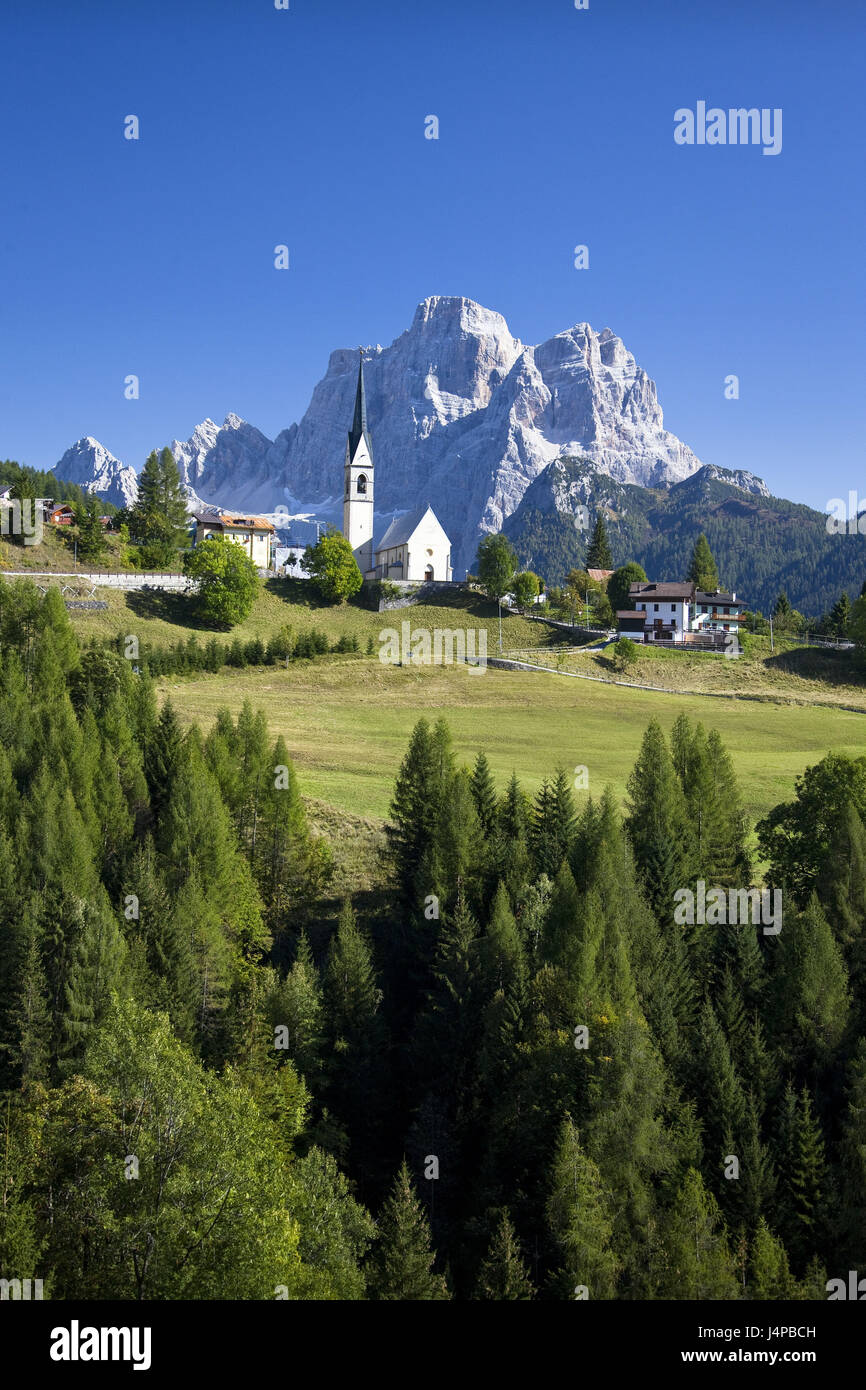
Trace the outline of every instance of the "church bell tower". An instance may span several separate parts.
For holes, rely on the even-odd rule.
[[[373,567],[374,478],[372,448],[367,426],[365,389],[363,369],[363,350],[359,348],[360,360],[353,423],[348,435],[344,471],[343,533],[349,541],[362,575],[366,575]]]

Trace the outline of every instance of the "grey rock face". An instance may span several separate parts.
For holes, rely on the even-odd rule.
[[[53,470],[57,478],[77,484],[90,493],[95,493],[118,507],[125,507],[134,503],[137,493],[137,476],[134,469],[118,460],[94,438],[87,435],[66,451]]]
[[[513,336],[502,316],[466,298],[434,296],[419,304],[411,326],[389,346],[364,350],[369,426],[373,444],[378,537],[392,514],[430,502],[452,540],[455,576],[473,564],[478,541],[486,531],[497,530],[519,504],[528,486],[558,456],[581,455],[618,482],[669,487],[696,472],[702,464],[689,448],[665,429],[654,384],[610,328],[598,333],[583,322],[532,348]],[[233,414],[220,427],[206,419],[186,442],[174,441],[172,447],[193,500],[269,513],[286,504],[291,511],[330,516],[341,496],[346,433],[352,420],[358,356],[354,349],[336,349],[302,419],[272,441]]]

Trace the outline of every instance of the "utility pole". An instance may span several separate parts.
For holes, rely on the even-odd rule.
[[[771,653],[775,652],[774,651],[773,618],[770,615],[769,621],[770,629],[771,649]]]
[[[501,606],[502,600],[501,594],[498,598],[499,635],[499,644],[498,648],[501,655],[502,649],[502,610]]]

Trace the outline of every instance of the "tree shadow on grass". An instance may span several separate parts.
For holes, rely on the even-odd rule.
[[[774,670],[801,678],[819,681],[829,685],[866,686],[866,664],[859,651],[827,649],[812,647],[796,647],[789,650],[768,656],[764,661],[768,670]]]
[[[129,590],[126,595],[128,609],[141,619],[157,619],[171,625],[193,629],[204,632],[223,632],[227,629],[206,621],[196,610],[195,595],[156,589]]]
[[[263,587],[266,593],[270,594],[291,606],[310,610],[331,609],[339,608],[340,604],[323,598],[314,584],[309,580],[287,577],[270,577],[264,580]],[[365,608],[365,604],[356,601],[357,597],[348,601],[352,607]]]

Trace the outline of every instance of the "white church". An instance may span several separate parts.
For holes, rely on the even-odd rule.
[[[392,520],[378,544],[374,546],[374,470],[371,441],[367,425],[365,386],[361,353],[353,423],[348,435],[345,462],[343,533],[350,543],[361,573],[365,578],[415,582],[452,580],[451,547],[449,539],[429,504]]]

